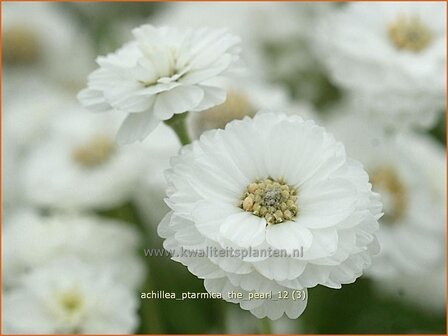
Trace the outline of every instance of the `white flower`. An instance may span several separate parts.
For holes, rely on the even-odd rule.
[[[29,271],[39,268],[57,258],[67,256],[74,256],[95,266],[97,272],[106,272],[115,276],[118,281],[129,287],[135,288],[140,285],[144,275],[144,270],[142,262],[136,254],[140,242],[137,234],[128,223],[98,218],[93,216],[60,214],[49,216],[41,216],[30,210],[22,210],[6,220],[2,239],[3,245],[3,257],[2,262],[4,287],[14,287]]]
[[[62,333],[130,333],[135,330],[137,323],[137,300],[135,295],[132,291],[116,281],[106,273],[99,272],[94,266],[74,258],[61,258],[38,269],[34,270],[23,278],[16,288],[4,294],[3,303],[3,329],[8,333],[32,334],[37,333],[45,334]]]
[[[397,137],[388,136],[372,121],[351,114],[337,118],[328,124],[328,128],[335,132],[335,136],[345,144],[349,155],[361,161],[369,175],[374,190],[380,194],[384,205],[384,215],[380,222],[380,229],[378,233],[378,239],[381,246],[381,252],[369,270],[370,274],[381,279],[407,275],[413,276],[427,274],[439,266],[445,255],[444,237],[446,216],[445,211],[446,197],[445,193],[446,177],[445,151],[442,146],[423,135],[403,134]]]
[[[14,145],[15,144],[3,140],[2,149],[2,160],[1,164],[2,174],[3,180],[1,188],[2,196],[2,215],[3,221],[12,210],[20,204],[22,194],[19,186],[20,184],[20,177],[18,173],[18,163],[17,150]]]
[[[23,181],[25,198],[34,205],[50,208],[69,209],[107,209],[121,205],[129,200],[135,189],[145,164],[142,158],[142,149],[139,145],[125,150],[117,146],[114,141],[115,133],[122,118],[116,114],[108,115],[93,115],[76,107],[53,121],[47,138],[35,145],[24,160],[23,165]]]
[[[30,77],[26,84],[20,87],[24,90],[11,95],[7,95],[2,103],[3,121],[3,159],[2,163],[4,180],[2,187],[3,195],[3,204],[8,212],[17,207],[26,206],[27,201],[24,195],[22,174],[24,157],[39,143],[48,137],[51,131],[53,119],[65,117],[68,111],[74,108],[76,100],[53,83],[33,77]],[[24,91],[28,93],[23,95]]]
[[[418,275],[414,275],[411,277],[404,277],[399,275],[392,278],[382,279],[373,283],[376,289],[381,293],[392,296],[398,300],[405,301],[425,311],[425,313],[445,314],[446,308],[446,271],[445,260],[441,260],[441,264],[437,269]]]
[[[79,89],[86,76],[94,65],[92,61],[93,53],[88,36],[71,16],[59,8],[56,4],[38,2],[14,3],[5,3],[2,7],[2,54],[4,70],[3,74],[8,80],[4,81],[7,92],[17,91],[32,77],[39,75],[46,79],[50,78],[56,80],[64,86],[73,89]]]
[[[247,116],[253,117],[257,111],[263,108],[269,110],[281,110],[290,114],[295,114],[307,119],[311,119],[315,120],[316,116],[310,105],[303,102],[293,102],[289,100],[286,90],[282,86],[274,85],[269,85],[251,78],[245,78],[238,81],[227,81],[222,84],[227,90],[227,96],[224,103],[198,113],[188,115],[188,123],[190,136],[197,140],[203,132],[208,130],[222,128],[229,122],[242,119]]]
[[[172,160],[172,168],[167,172],[168,186],[167,204],[172,210],[159,225],[159,235],[165,238],[164,247],[170,251],[201,249],[206,255],[190,256],[175,253],[173,259],[186,265],[193,274],[205,280],[204,285],[209,292],[222,293],[224,299],[238,303],[258,317],[280,318],[284,313],[291,318],[297,318],[305,309],[307,297],[306,289],[320,284],[333,288],[340,288],[342,284],[354,282],[371,263],[371,255],[377,250],[376,239],[373,234],[377,228],[381,207],[376,195],[371,192],[367,174],[358,163],[347,158],[343,146],[312,121],[304,121],[300,117],[269,113],[259,113],[253,118],[230,122],[224,130],[209,131],[203,134],[200,140],[182,148],[180,155]],[[247,300],[249,293],[266,293],[272,291],[275,299],[280,292],[286,291],[290,295],[298,289],[305,300],[280,299]],[[257,249],[257,253],[242,258],[225,252],[227,248],[242,249]],[[232,298],[227,295],[229,291],[241,292],[245,299]],[[281,257],[267,254],[269,249],[286,254]],[[208,248],[222,252],[207,253]],[[301,248],[304,254],[297,253]]]
[[[26,95],[21,91],[7,97],[7,103],[3,106],[4,128],[4,141],[11,142],[17,149],[21,153],[25,152],[48,135],[53,119],[64,116],[66,112],[78,105],[75,99],[55,84],[41,79],[31,78],[24,88]]]
[[[442,2],[401,2],[385,3],[351,3],[323,19],[316,34],[318,54],[327,65],[335,82],[351,92],[362,107],[361,111],[378,115],[385,124],[399,128],[411,126],[432,127],[444,109],[446,85],[445,81],[446,65],[446,4]]]
[[[149,25],[145,25],[133,30],[135,39],[114,53],[104,57],[98,57],[97,62],[100,67],[89,76],[88,88],[80,92],[79,98],[83,105],[94,111],[106,111],[113,109],[129,114],[118,132],[117,140],[121,143],[128,143],[144,139],[161,121],[170,119],[173,115],[189,111],[200,111],[211,107],[224,101],[226,92],[212,83],[215,78],[227,74],[238,58],[239,50],[239,38],[226,32],[225,30],[193,29],[178,30],[173,28],[155,28]]]
[[[324,3],[264,2],[178,2],[168,4],[158,15],[150,19],[159,24],[174,24],[179,27],[188,27],[200,24],[216,28],[227,28],[231,32],[241,37],[244,44],[241,57],[255,75],[266,79],[285,82],[293,86],[294,93],[303,99],[318,99],[325,87],[322,83],[322,67],[309,43],[309,37],[317,18],[331,8],[333,4]]]
[[[174,132],[166,125],[162,123],[143,141],[145,164],[144,170],[140,175],[139,185],[136,191],[134,200],[139,210],[140,215],[144,218],[144,223],[150,225],[153,229],[170,210],[164,202],[166,187],[166,180],[163,172],[170,167],[170,159],[178,153],[180,146],[179,142]]]

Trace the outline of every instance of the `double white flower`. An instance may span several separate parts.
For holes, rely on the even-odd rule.
[[[387,136],[378,125],[369,120],[350,114],[339,116],[327,125],[338,139],[343,141],[349,154],[362,162],[369,175],[374,190],[380,194],[384,207],[384,215],[380,222],[380,229],[377,235],[381,247],[381,251],[369,273],[379,279],[394,278],[406,276],[406,282],[401,278],[401,283],[414,281],[415,277],[432,272],[443,264],[445,249],[445,225],[446,213],[445,209],[446,199],[446,158],[444,148],[427,135],[403,134],[395,136]]]
[[[446,2],[399,2],[387,3],[372,4],[366,3],[351,3],[323,17],[315,35],[318,54],[327,66],[334,81],[353,95],[359,104],[357,111],[372,114],[388,126],[397,128],[412,127],[430,128],[436,123],[445,106],[446,80],[441,74],[446,73]]]
[[[134,331],[138,323],[137,315],[138,301],[134,291],[141,286],[145,272],[142,261],[136,253],[140,242],[137,233],[127,223],[90,216],[73,214],[42,216],[33,211],[21,211],[7,218],[3,238],[3,288],[5,311],[3,318],[3,331],[7,333],[19,333],[23,334],[36,333],[129,333]]]
[[[109,277],[107,273],[102,273],[93,265],[73,257],[71,258],[61,258],[30,272],[17,283],[17,287],[5,293],[4,304],[7,308],[3,318],[4,325],[3,330],[7,333],[29,334],[78,333],[128,333],[134,331],[137,325],[137,301],[134,293],[129,288]]]
[[[337,142],[320,127],[299,117],[268,113],[261,113],[253,118],[230,122],[225,129],[205,132],[199,140],[183,148],[179,156],[172,160],[172,168],[167,172],[168,186],[167,203],[172,210],[159,225],[159,233],[165,240],[164,247],[170,251],[193,250],[260,249],[259,257],[238,257],[212,253],[196,257],[175,254],[173,259],[186,265],[193,274],[204,280],[207,291],[221,293],[226,300],[239,303],[243,309],[249,310],[256,316],[277,319],[285,313],[291,318],[297,318],[306,307],[306,300],[291,300],[291,292],[299,290],[306,296],[306,289],[319,284],[333,288],[340,288],[342,284],[354,282],[371,263],[371,257],[378,249],[374,233],[378,227],[378,219],[381,215],[381,205],[376,194],[371,191],[368,176],[359,163],[347,158],[342,144]],[[242,293],[246,299],[250,293],[289,292],[289,299],[244,300],[228,296],[231,291]],[[268,249],[287,252],[287,257],[273,257],[261,252]],[[299,256],[294,251],[302,249],[304,254]]]
[[[113,109],[128,114],[118,133],[117,142],[122,143],[129,143],[144,139],[160,122],[187,111],[201,111],[221,103],[225,100],[225,91],[213,83],[216,77],[225,75],[238,59],[240,39],[222,30],[198,29],[179,30],[172,28],[155,28],[149,25],[145,25],[133,30],[135,40],[125,45],[117,51],[104,57],[98,57],[97,62],[100,67],[89,76],[88,87],[79,93],[79,98],[83,105],[94,111],[107,111]]]

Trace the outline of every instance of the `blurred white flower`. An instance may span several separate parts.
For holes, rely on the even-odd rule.
[[[54,118],[63,116],[67,110],[74,106],[76,100],[53,83],[43,80],[38,80],[34,77],[30,77],[25,85],[21,86],[22,91],[6,94],[2,102],[2,119],[3,123],[2,146],[2,171],[3,175],[2,194],[3,211],[12,212],[14,208],[26,206],[26,202],[24,198],[21,172],[23,165],[22,160],[30,148],[34,148],[37,143],[48,136]],[[27,94],[23,95],[24,90]]]
[[[244,47],[241,53],[248,66],[253,70],[262,70],[264,62],[260,38],[268,35],[272,37],[271,31],[277,31],[276,38],[280,39],[287,35],[291,35],[291,31],[297,32],[297,28],[300,24],[300,20],[293,20],[293,16],[291,10],[291,6],[287,4],[276,3],[266,4],[261,2],[253,3],[246,3],[242,2],[238,3],[216,2],[199,3],[191,2],[182,2],[178,3],[169,3],[152,19],[158,25],[167,24],[175,25],[182,28],[198,28],[204,26],[220,29],[228,29],[231,33],[241,36]],[[276,14],[282,14],[282,22],[271,20]],[[260,27],[263,23],[264,25],[260,32]],[[276,13],[271,15],[272,11]]]
[[[142,158],[142,150],[140,146],[124,149],[117,146],[114,141],[115,134],[122,117],[116,114],[104,115],[94,115],[75,107],[60,118],[56,118],[52,123],[48,137],[35,145],[24,159],[23,168],[23,181],[25,198],[34,205],[50,208],[77,209],[107,209],[121,205],[129,200],[135,189],[145,164]]]
[[[3,111],[4,133],[3,138],[5,142],[12,143],[20,154],[26,151],[47,136],[51,128],[52,120],[65,115],[67,111],[74,108],[77,104],[76,100],[65,91],[53,83],[43,80],[39,80],[32,78],[27,84],[25,88],[27,93],[25,96],[21,91],[7,97],[7,104],[3,106]]]
[[[374,114],[389,126],[400,128],[415,126],[428,128],[435,124],[444,108],[446,87],[446,15],[446,4],[442,2],[401,2],[385,3],[351,3],[323,18],[316,32],[317,53],[327,65],[335,82],[351,92],[358,103],[362,112]]]
[[[384,295],[391,296],[398,300],[402,300],[428,313],[436,313],[445,312],[446,308],[446,272],[445,259],[437,269],[418,275],[414,275],[403,280],[403,276],[398,276],[386,279],[382,279],[373,283],[377,290]]]
[[[293,102],[288,99],[287,93],[283,87],[278,85],[269,85],[257,80],[246,78],[247,79],[236,81],[227,81],[222,84],[227,90],[227,96],[224,103],[198,113],[188,115],[188,123],[190,136],[194,139],[198,139],[203,132],[212,129],[223,129],[227,123],[236,120],[240,120],[247,116],[252,117],[262,108],[273,111],[280,110],[289,114],[295,114],[307,119],[316,119],[316,115],[312,109],[308,104],[301,102]]]
[[[141,285],[144,274],[144,268],[142,262],[137,255],[137,249],[140,242],[137,234],[128,223],[98,218],[94,216],[61,214],[49,216],[42,216],[31,210],[22,210],[6,219],[2,238],[3,252],[2,260],[3,280],[4,288],[16,286],[27,273],[44,265],[59,257],[74,256],[93,265],[98,273],[110,273],[121,283],[129,287],[136,288]]]
[[[22,194],[19,181],[20,181],[20,177],[18,173],[18,165],[19,165],[16,148],[12,143],[6,142],[3,139],[1,160],[2,183],[1,187],[2,199],[2,219],[6,218],[14,208],[18,206],[22,197]]]
[[[226,75],[238,59],[240,39],[224,30],[196,29],[155,28],[150,25],[144,25],[133,30],[135,40],[125,45],[117,51],[104,57],[98,57],[97,62],[100,67],[89,76],[88,85],[78,96],[83,105],[94,111],[107,111],[113,109],[128,114],[119,131],[117,137],[118,143],[129,143],[144,139],[161,121],[170,119],[173,115],[189,111],[201,111],[223,102],[225,98],[225,91],[214,84],[213,80],[220,76]]]
[[[9,333],[31,334],[40,333],[48,334],[57,333],[130,333],[134,331],[137,325],[137,299],[134,293],[128,288],[117,282],[106,273],[101,272],[94,266],[74,258],[60,258],[31,272],[18,282],[18,286],[3,295],[3,330]]]
[[[37,75],[47,78],[55,79],[64,86],[77,90],[83,83],[87,74],[93,67],[92,57],[93,53],[91,42],[76,21],[69,14],[62,11],[57,4],[40,2],[29,2],[19,3],[9,2],[2,5],[2,55],[4,74],[8,80],[4,81],[6,92],[17,90],[17,84],[26,84],[28,79]],[[70,60],[69,66],[66,61]]]
[[[404,274],[409,275],[425,274],[439,266],[445,255],[444,237],[446,215],[445,211],[446,197],[445,193],[446,177],[445,151],[442,146],[426,136],[406,133],[396,137],[389,136],[383,132],[379,125],[369,120],[349,114],[335,119],[329,123],[328,128],[334,132],[336,137],[345,144],[348,154],[362,162],[369,175],[374,190],[380,194],[384,205],[384,215],[380,222],[378,237],[381,247],[381,252],[369,270],[372,275],[381,278],[396,277]]]
[[[291,318],[297,318],[305,309],[307,297],[306,289],[320,284],[333,288],[340,288],[342,284],[354,282],[371,263],[371,257],[378,249],[374,233],[377,229],[381,208],[377,195],[371,192],[367,175],[358,163],[347,158],[342,144],[338,143],[322,128],[297,116],[261,112],[253,118],[230,122],[224,130],[209,131],[203,134],[200,140],[182,148],[180,155],[171,161],[172,168],[167,172],[168,186],[167,204],[172,210],[159,225],[159,235],[166,239],[163,246],[169,251],[214,249],[221,252],[189,257],[182,254],[175,254],[173,259],[186,265],[193,274],[205,280],[205,287],[210,292],[221,293],[227,301],[236,302],[259,318],[279,319],[284,313]],[[294,290],[304,290],[306,300],[276,299],[247,300],[248,292],[287,292],[290,296]],[[258,250],[258,256],[243,257],[224,253],[229,248]],[[246,300],[231,298],[226,294],[232,290],[243,294]],[[282,251],[287,254],[279,258],[268,254],[269,250]],[[303,255],[295,253],[303,248]]]
[[[144,140],[142,144],[144,148],[144,155],[145,167],[140,176],[138,187],[136,191],[134,200],[139,210],[140,214],[144,219],[144,223],[154,227],[159,223],[169,210],[164,201],[167,183],[164,175],[164,171],[169,168],[170,159],[178,153],[180,146],[179,142],[174,132],[166,125],[162,123]]]
[[[310,34],[318,17],[330,10],[333,4],[325,3],[245,2],[180,2],[168,4],[151,20],[158,24],[174,24],[179,27],[188,27],[202,25],[217,28],[226,28],[231,32],[240,36],[244,45],[241,56],[249,69],[258,77],[290,84],[294,86],[294,92],[302,99],[315,99],[319,95],[323,88],[321,84],[322,67],[309,44]]]

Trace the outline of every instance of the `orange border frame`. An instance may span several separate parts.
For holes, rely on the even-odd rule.
[[[94,1],[90,0],[67,1],[57,0],[30,0],[26,1],[20,0],[7,0],[9,1],[0,0],[0,75],[2,79],[2,31],[1,18],[2,8],[1,3],[4,2],[277,2],[270,0],[226,0],[222,1],[216,0],[209,1],[197,0],[130,0],[126,1],[120,0],[98,0]],[[350,0],[313,0],[309,1],[303,0],[281,0],[281,2],[443,2],[447,3],[448,0],[434,0],[430,1],[408,0],[358,0],[354,1]],[[3,137],[2,118],[0,118],[0,164],[2,163],[3,155]],[[2,333],[2,292],[0,292],[0,335],[10,335]],[[448,113],[448,79],[448,70],[445,77],[446,88],[446,116]],[[445,245],[446,249],[445,260],[445,265],[448,266],[447,262],[448,258],[448,249],[447,245],[448,239],[448,230],[445,232]],[[0,237],[2,237],[3,208],[0,205]],[[145,335],[147,334],[113,334],[117,336],[124,336]],[[446,291],[448,287],[447,281],[448,275],[448,267],[446,267],[445,280]],[[445,297],[446,305],[446,324],[448,320],[448,308],[447,297]],[[0,287],[3,288],[2,279],[2,268],[0,268]],[[0,260],[2,260],[2,239],[0,239]],[[387,334],[362,334],[366,336],[383,336]],[[324,335],[333,335],[331,334],[300,334],[305,336]],[[1,189],[0,194],[0,204],[3,204],[3,192]],[[2,169],[0,166],[0,188],[2,185]],[[425,335],[432,336],[439,334],[411,334],[417,336],[421,336]],[[446,163],[448,168],[448,149],[446,146]],[[61,334],[38,334],[42,336],[52,336]],[[448,185],[448,180],[447,178],[445,193],[447,195]],[[448,335],[447,325],[445,325],[445,334],[439,335]],[[92,334],[90,335],[107,336],[110,334]],[[3,93],[2,88],[2,81],[0,81],[0,92]],[[448,143],[448,134],[446,134],[445,145]],[[448,41],[446,41],[446,51],[448,55]],[[232,334],[235,335],[258,335],[256,334]],[[68,336],[75,336],[78,334],[62,334]],[[448,18],[448,5],[446,8],[446,14]],[[2,117],[2,107],[0,107],[0,114]],[[355,334],[339,334],[350,336]],[[16,335],[24,335],[28,336],[28,334],[13,334]],[[230,335],[228,334],[214,334],[217,335]],[[446,218],[446,230],[448,223]],[[396,335],[407,335],[405,334],[393,334]],[[448,119],[445,125],[448,126]],[[174,334],[163,334],[166,335],[176,335]],[[289,334],[278,334],[281,335],[291,335]],[[448,209],[448,199],[446,205]],[[200,334],[191,334],[195,336]],[[447,169],[445,174],[448,175]],[[447,36],[448,34],[448,26],[447,28]]]

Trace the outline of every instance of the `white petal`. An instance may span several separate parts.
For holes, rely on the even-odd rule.
[[[240,212],[226,218],[220,228],[220,232],[223,237],[242,247],[257,246],[263,242],[265,238],[266,224],[265,220],[246,212]]]
[[[77,97],[83,106],[95,112],[102,112],[111,110],[113,108],[105,101],[104,95],[102,91],[88,88],[79,92]]]
[[[295,319],[299,317],[304,311],[306,307],[308,298],[308,294],[306,290],[307,289],[299,291],[304,294],[304,300],[298,299],[294,300],[290,297],[293,295],[291,290],[285,288],[285,290],[288,294],[289,299],[264,300],[263,304],[256,308],[251,310],[251,311],[256,317],[261,318],[268,317],[269,319],[276,320],[280,318],[284,313],[291,319]],[[282,295],[284,294],[282,290]],[[277,295],[279,293],[274,293]]]
[[[299,188],[297,201],[299,209],[299,213],[296,219],[297,223],[310,228],[323,228],[333,226],[350,216],[354,211],[355,204],[357,200],[357,192],[354,186],[349,182],[342,179],[333,179],[324,181],[307,188],[306,184]]]
[[[155,48],[154,46],[150,46],[146,51],[145,46],[141,46],[141,50],[152,64],[154,69],[159,77],[169,77],[170,72],[174,66],[174,62],[173,64],[174,59],[171,50],[167,47],[163,48]]]
[[[210,259],[213,263],[217,264],[222,270],[229,273],[238,274],[245,274],[249,273],[253,271],[252,264],[243,261],[240,257],[234,256],[227,256],[223,257],[219,256],[211,256]]]
[[[216,279],[210,279],[206,278],[204,281],[204,286],[209,293],[221,293],[224,300],[228,301],[229,302],[237,303],[237,299],[235,299],[229,296],[229,292],[233,292],[237,293],[241,291],[236,287],[232,285],[230,281],[227,278],[223,277],[222,278]]]
[[[210,108],[220,104],[223,103],[226,99],[226,91],[223,89],[217,87],[201,85],[200,87],[204,90],[204,96],[200,104],[193,109],[189,110],[192,111],[203,111]]]
[[[133,113],[137,113],[146,111],[151,108],[155,100],[155,95],[143,93],[144,89],[141,90],[125,96],[121,99],[113,102],[113,107],[119,110]]]
[[[154,83],[158,80],[158,75],[152,63],[146,58],[140,58],[137,65],[132,71],[135,79],[141,82],[146,83]]]
[[[302,274],[304,270],[306,265],[305,261],[298,260],[283,256],[284,257],[273,257],[273,256],[263,261],[257,262],[253,264],[256,269],[264,276],[269,279],[281,281],[294,279],[298,277]]]
[[[337,230],[333,228],[329,228],[325,229],[316,229],[312,230],[313,236],[313,241],[309,249],[303,251],[303,257],[298,259],[310,260],[332,256],[336,252],[338,245],[339,240]]]
[[[138,112],[140,111],[127,110],[128,107],[132,107],[132,99],[137,95],[140,90],[144,89],[142,85],[136,81],[127,79],[123,79],[119,82],[117,81],[116,85],[111,86],[104,90],[104,94],[105,98],[110,105],[117,109],[121,110],[125,112]]]
[[[266,239],[269,244],[274,248],[281,250],[285,250],[289,253],[293,254],[295,250],[299,251],[302,247],[304,250],[308,249],[312,242],[313,237],[311,232],[304,226],[297,222],[287,221],[282,223],[273,225],[268,225],[266,232]]]
[[[157,228],[157,232],[159,236],[163,238],[167,238],[173,234],[174,232],[170,229],[169,225],[173,214],[172,210],[171,212],[167,213],[164,217],[159,224]]]
[[[147,111],[149,112],[133,113],[129,114],[123,122],[117,134],[116,142],[120,145],[129,144],[138,141],[142,141],[148,135],[156,128],[160,121],[155,117],[151,111]]]
[[[187,266],[189,271],[193,274],[202,279],[206,279],[207,280],[220,278],[224,276],[225,272],[221,270],[218,266],[212,263],[208,258],[202,257],[179,257],[177,258],[173,258],[173,260],[180,262],[184,265]]]
[[[3,317],[4,328],[8,328],[14,333],[26,334],[29,333],[39,333],[43,334],[55,332],[57,326],[55,322],[47,312],[43,303],[36,298],[35,294],[19,288],[5,295],[3,304],[7,307]],[[27,316],[27,323],[23,323],[23,317]]]
[[[184,77],[182,77],[180,81],[185,84],[194,84],[206,81],[206,80],[218,75],[228,68],[233,61],[232,55],[223,55],[218,63],[214,64],[213,67],[208,67],[188,72]]]
[[[217,241],[219,236],[220,227],[226,217],[228,217],[235,213],[239,212],[239,209],[228,206],[219,205],[208,201],[202,201],[197,204],[192,213],[192,216],[199,232],[200,232],[205,236],[213,240]]]
[[[162,120],[170,119],[173,115],[185,112],[195,108],[200,103],[204,96],[204,92],[201,88],[193,86],[179,86],[171,90],[158,94],[155,102],[154,109],[154,114]]]

